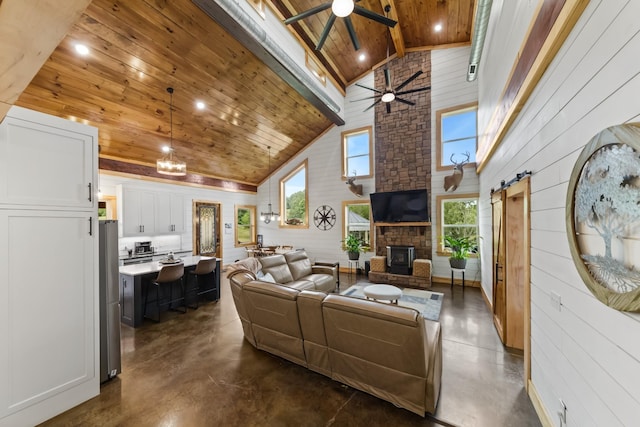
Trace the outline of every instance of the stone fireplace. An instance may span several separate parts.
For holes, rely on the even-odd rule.
[[[431,197],[431,91],[425,91],[402,96],[417,105],[412,106],[397,102],[391,102],[391,112],[387,113],[384,103],[377,104],[375,112],[375,182],[376,192],[425,189]],[[376,255],[387,256],[387,246],[413,246],[416,259],[432,259],[432,226],[415,225],[407,226],[386,225],[376,227]],[[430,85],[431,70],[430,51],[410,52],[402,58],[395,59],[388,64],[392,77],[392,82],[394,86],[402,82],[421,69],[425,73],[415,80],[408,89]],[[384,66],[375,70],[375,88],[384,87]]]

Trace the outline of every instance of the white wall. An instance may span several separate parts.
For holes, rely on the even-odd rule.
[[[491,222],[489,188],[525,169],[532,170],[531,187],[531,334],[532,380],[552,421],[558,426],[559,399],[563,399],[568,409],[567,426],[637,426],[640,406],[640,315],[616,311],[599,302],[588,290],[576,270],[569,249],[565,226],[565,203],[570,175],[577,157],[587,142],[603,128],[640,119],[638,97],[640,82],[638,55],[640,51],[640,1],[609,0],[590,2],[588,6],[494,155],[480,175],[481,213],[481,233],[484,237],[483,251],[490,254]],[[506,82],[494,80],[495,70],[512,65],[497,58],[484,63],[479,78],[480,106],[493,107],[491,94]],[[491,259],[486,257],[483,261],[483,288],[491,299]],[[495,32],[485,45],[485,51],[495,51],[509,35]],[[558,312],[549,298],[553,292],[561,297],[562,305]],[[499,20],[515,19],[502,12]],[[491,27],[501,25],[493,15]]]
[[[343,201],[359,199],[349,190],[342,177],[341,133],[348,130],[374,125],[374,109],[364,112],[362,111],[370,105],[370,100],[350,102],[354,100],[370,96],[372,92],[353,85],[347,88],[347,96],[345,100],[345,125],[340,127],[335,126],[306,148],[271,176],[271,200],[275,211],[279,209],[279,180],[306,159],[308,160],[309,220],[310,224],[308,229],[279,228],[277,220],[267,225],[260,221],[257,232],[264,235],[264,245],[292,245],[296,248],[306,248],[312,260],[323,261],[340,261],[341,265],[347,266],[347,256],[341,246],[343,221],[341,209]],[[337,222],[331,230],[320,231],[313,223],[313,213],[320,205],[329,205],[337,212]],[[267,180],[258,188],[258,216],[260,211],[266,211],[269,198]],[[357,179],[356,184],[363,184],[363,200],[368,200],[369,194],[375,191],[375,180],[371,179]],[[358,82],[369,87],[374,87],[373,72]],[[368,253],[360,257],[362,268],[365,259],[369,259],[372,254]]]
[[[185,199],[184,207],[185,211],[185,231],[180,235],[155,235],[123,238],[119,239],[121,255],[125,255],[124,246],[132,247],[135,241],[142,241],[151,240],[154,247],[159,247],[159,251],[168,251],[191,250],[193,246],[192,200],[202,200],[220,203],[222,212],[221,222],[222,234],[221,238],[223,265],[246,257],[246,250],[242,247],[234,247],[235,213],[235,205],[256,205],[256,195],[247,193],[208,189],[165,183],[155,182],[123,177],[114,175],[100,174],[100,190],[103,195],[116,196],[116,184],[126,184],[135,188],[178,193],[184,195]],[[232,229],[224,229],[224,223],[232,223]]]
[[[440,256],[436,253],[438,246],[436,202],[436,196],[445,194],[449,195],[477,193],[479,186],[478,178],[474,168],[465,167],[462,183],[455,192],[450,193],[444,192],[444,177],[451,174],[451,171],[436,171],[436,112],[440,110],[477,101],[478,97],[478,91],[477,82],[466,82],[466,75],[470,52],[470,47],[461,47],[459,48],[435,50],[431,52],[431,124],[432,148],[431,171],[432,175],[431,196],[432,239],[433,255],[432,262],[433,276],[448,278],[451,273],[448,256]],[[470,258],[467,263],[467,270],[464,279],[480,281],[479,259]]]

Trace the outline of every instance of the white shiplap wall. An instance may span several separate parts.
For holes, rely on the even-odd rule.
[[[585,11],[510,129],[501,145],[480,175],[480,195],[488,194],[491,187],[525,169],[533,171],[531,182],[531,331],[532,381],[552,422],[558,425],[559,398],[567,404],[567,426],[637,426],[640,406],[640,315],[616,311],[599,302],[588,290],[576,270],[568,246],[565,225],[565,204],[569,178],[576,159],[587,142],[603,128],[639,119],[640,69],[638,59],[640,48],[640,2],[623,0],[590,1]],[[493,108],[490,97],[482,96],[500,90],[506,82],[494,79],[494,70],[512,65],[495,57],[494,61],[484,62],[479,78],[480,106]],[[488,254],[491,247],[491,210],[488,197],[481,197],[481,233],[484,237],[483,250]],[[491,298],[491,259],[483,259],[483,289]],[[494,33],[485,45],[485,51],[494,51],[509,34]],[[559,295],[562,302],[560,310],[555,309],[550,298],[553,293]],[[502,12],[500,21],[515,18]],[[492,15],[491,27],[499,26]],[[521,44],[521,39],[511,43]]]
[[[431,197],[432,238],[433,256],[432,260],[434,277],[450,278],[451,271],[448,257],[439,256],[436,252],[438,245],[436,203],[436,196],[447,194],[453,195],[462,194],[477,193],[479,186],[478,178],[474,169],[467,167],[464,171],[464,176],[461,184],[455,192],[449,193],[444,192],[444,177],[451,174],[451,171],[436,171],[436,114],[438,110],[478,101],[477,82],[466,82],[466,75],[470,52],[470,47],[460,47],[458,48],[437,50],[431,51],[431,109],[432,113],[431,122],[432,150],[431,168],[432,174]],[[475,257],[468,260],[465,280],[471,280],[480,281],[479,261]]]
[[[116,196],[116,185],[123,184],[136,188],[154,191],[172,192],[183,195],[185,200],[184,206],[185,212],[185,232],[180,235],[153,235],[133,238],[133,237],[119,239],[121,254],[124,255],[124,246],[132,247],[135,241],[151,240],[154,247],[160,247],[159,251],[168,251],[191,250],[193,245],[192,200],[205,200],[220,203],[222,212],[222,234],[221,238],[223,263],[226,264],[246,257],[246,251],[243,247],[234,248],[235,210],[235,205],[256,205],[256,194],[254,194],[199,188],[165,183],[155,182],[104,174],[100,174],[100,190],[103,195]],[[224,223],[231,223],[232,227],[229,234],[224,228]]]
[[[259,223],[258,233],[263,234],[265,245],[280,245],[287,244],[307,249],[311,258],[318,261],[340,261],[341,265],[347,266],[347,255],[341,250],[342,230],[343,226],[341,208],[342,202],[357,199],[342,179],[341,154],[341,132],[367,126],[374,126],[374,108],[364,113],[363,110],[370,105],[369,101],[350,102],[353,100],[370,96],[372,92],[353,85],[347,88],[347,96],[345,100],[345,125],[340,127],[335,126],[306,148],[280,169],[274,172],[271,177],[271,198],[274,209],[278,209],[279,193],[279,180],[307,158],[308,164],[308,172],[310,223],[309,229],[280,228],[276,221],[269,224]],[[323,232],[314,226],[312,217],[314,210],[321,205],[329,205],[336,211],[337,219],[335,226],[330,230]],[[268,196],[268,180],[258,188],[258,212],[267,210]],[[369,194],[375,191],[375,180],[371,179],[359,179],[355,182],[363,185],[363,199],[368,200]],[[373,72],[358,82],[369,87],[374,87]],[[372,254],[368,253],[360,257],[362,268],[365,259],[369,259]]]

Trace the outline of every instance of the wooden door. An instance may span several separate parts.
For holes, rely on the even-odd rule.
[[[505,342],[504,333],[506,326],[506,287],[504,270],[505,260],[505,213],[503,207],[503,200],[506,194],[503,190],[492,194],[493,242],[493,288],[492,297],[494,321],[497,331],[502,341]]]

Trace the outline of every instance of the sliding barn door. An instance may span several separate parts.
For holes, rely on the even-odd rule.
[[[507,192],[499,191],[492,194],[492,204],[493,252],[493,293],[492,291],[493,299],[492,303],[493,307],[493,318],[496,329],[502,341],[505,342],[504,332],[506,328],[506,289],[504,269],[505,263],[505,225],[504,198]]]

